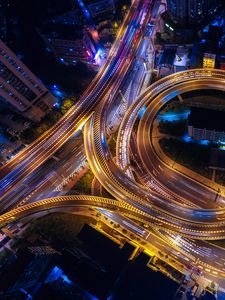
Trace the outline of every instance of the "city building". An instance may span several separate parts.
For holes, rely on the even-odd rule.
[[[188,119],[188,135],[193,138],[197,140],[208,140],[216,142],[224,142],[225,140],[225,126],[224,122],[225,118],[225,112],[223,111],[219,111],[203,108],[195,107],[191,107],[191,111],[189,116]]]
[[[169,75],[170,74],[174,72],[174,68],[173,65],[176,54],[176,50],[175,47],[168,47],[166,48],[165,48],[160,57],[158,67],[159,71],[159,75],[160,77]]]
[[[187,69],[190,63],[189,55],[189,51],[188,47],[182,46],[178,46],[177,49],[174,61],[173,63],[175,71],[177,72],[179,71],[183,71]]]
[[[186,23],[187,15],[187,1],[185,0],[168,0],[167,3],[168,14],[170,18],[175,24],[179,24],[183,25]]]
[[[182,46],[170,45],[165,45],[165,47],[161,55],[160,56],[158,66],[159,73],[158,73],[160,77],[168,75],[173,73],[174,72],[182,71],[187,69],[188,68],[190,64],[189,53],[190,47],[186,46]]]
[[[89,11],[92,18],[95,19],[100,19],[104,18],[104,19],[111,15],[111,14],[115,9],[115,0],[94,0],[96,1],[90,0],[84,0],[84,2],[86,6]]]
[[[220,68],[221,70],[225,70],[225,59],[222,59],[220,62]]]
[[[56,254],[60,254],[60,252],[59,252],[50,246],[48,245],[43,245],[41,246],[32,246],[28,247],[29,251],[33,254],[38,255],[47,255]]]
[[[8,106],[14,110],[15,110],[24,116],[34,121],[39,121],[52,107],[55,101],[55,99],[44,86],[40,81],[17,57],[0,39],[0,101],[4,102]]]
[[[205,21],[206,17],[209,22],[209,18],[215,14],[219,9],[222,5],[223,1],[219,0],[218,1],[208,0],[167,0],[167,2],[168,14],[171,21],[175,24],[181,26],[193,26],[198,25]]]
[[[9,288],[4,295],[6,299],[32,299],[32,298],[43,284],[46,279],[51,272],[54,264],[57,259],[57,254],[36,255],[30,254],[30,260],[28,264],[21,271],[17,279]],[[0,294],[0,299],[2,296]]]
[[[74,65],[79,61],[91,66],[95,63],[94,59],[97,52],[97,46],[95,40],[94,41],[96,31],[92,33],[93,32],[76,24],[69,23],[54,23],[52,22],[47,24],[38,31],[41,36],[45,42],[47,49],[49,49],[59,61],[66,64],[70,64]]]
[[[216,56],[216,54],[206,53],[204,53],[203,60],[203,68],[215,68]]]

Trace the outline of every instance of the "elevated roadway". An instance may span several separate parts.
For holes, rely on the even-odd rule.
[[[164,240],[166,235],[168,239],[175,239],[177,234],[196,239],[225,239],[225,209],[201,209],[201,205],[194,207],[188,206],[190,199],[184,194],[184,202],[180,204],[178,199],[171,197],[172,190],[167,187],[163,189],[163,194],[136,182],[133,175],[133,171],[130,167],[129,143],[133,126],[138,115],[143,107],[148,108],[147,113],[142,120],[138,132],[138,148],[142,161],[151,181],[158,162],[161,164],[157,157],[148,154],[152,147],[148,126],[151,127],[152,121],[157,113],[165,103],[177,95],[188,90],[214,88],[224,90],[225,72],[218,70],[192,70],[174,74],[158,81],[147,89],[129,109],[121,125],[118,137],[117,148],[117,166],[113,161],[108,148],[106,132],[106,122],[108,114],[112,106],[118,91],[126,78],[129,67],[134,58],[150,16],[149,8],[151,1],[134,2],[124,22],[109,56],[108,60],[91,85],[84,94],[77,106],[72,108],[62,119],[39,139],[0,169],[0,199],[10,201],[10,192],[18,186],[21,181],[35,170],[57,150],[85,123],[84,136],[86,154],[92,170],[99,181],[117,200],[113,200],[99,197],[87,196],[76,196],[54,197],[25,205],[0,216],[0,226],[46,211],[62,210],[70,208],[97,208],[104,209],[154,227],[158,232],[167,231],[162,233]],[[163,175],[163,170],[158,167],[157,171]],[[189,242],[183,239],[186,248]],[[154,162],[149,166],[149,160]],[[148,139],[145,138],[148,133]]]
[[[118,136],[117,147],[117,162],[123,170],[130,162],[129,157],[130,145],[130,137],[133,125],[137,117],[144,108],[145,111],[138,126],[137,147],[137,151],[141,158],[142,167],[149,176],[145,180],[150,186],[152,181],[156,182],[160,187],[165,186],[160,190],[169,195],[173,192],[174,198],[185,203],[192,202],[195,206],[204,207],[218,207],[218,204],[214,203],[216,188],[214,191],[207,188],[181,174],[176,173],[171,167],[165,166],[156,154],[152,142],[152,128],[152,123],[156,115],[161,109],[166,102],[170,101],[173,97],[187,91],[197,89],[217,89],[224,90],[223,82],[224,78],[224,74],[218,70],[213,70],[216,77],[216,83],[211,77],[211,70],[193,70],[193,71],[177,73],[167,77],[167,86],[165,87],[164,79],[154,84],[140,96],[136,104],[132,107],[123,120]],[[162,85],[161,91],[158,95],[158,85]],[[130,177],[133,172],[128,169],[127,173]],[[179,83],[176,81],[179,75]]]
[[[146,250],[150,246],[169,254],[184,265],[195,263],[202,270],[204,265],[207,271],[209,267],[213,274],[216,274],[220,277],[225,277],[224,258],[224,250],[200,241],[191,241],[176,235],[166,232],[161,233],[160,230],[156,230],[156,234],[152,233],[133,222],[136,221],[140,221],[151,226],[151,220],[148,215],[123,202],[101,197],[82,195],[78,195],[74,196],[62,196],[49,198],[22,206],[0,216],[0,227],[12,224],[20,223],[25,224],[33,219],[42,216],[45,214],[60,211],[70,212],[81,215],[91,215],[90,208],[96,208],[104,215],[115,222],[121,225],[121,228],[126,228],[148,243]]]
[[[174,232],[197,239],[216,239],[225,237],[225,209],[210,209],[190,208],[173,202],[153,191],[149,191],[146,187],[139,184],[124,174],[123,170],[129,162],[129,139],[133,125],[142,107],[153,100],[156,96],[164,93],[160,103],[165,103],[176,95],[185,87],[190,90],[202,88],[213,88],[224,89],[225,72],[218,70],[205,70],[199,69],[174,74],[157,82],[151,86],[144,92],[130,109],[122,122],[120,131],[124,138],[120,140],[123,151],[123,161],[124,165],[120,168],[113,162],[107,145],[105,131],[106,114],[107,110],[110,105],[110,101],[104,101],[99,105],[98,110],[85,125],[85,135],[84,133],[85,148],[88,160],[95,175],[104,187],[116,198],[124,201],[148,214],[152,219],[155,225]],[[169,89],[175,87],[175,90]]]
[[[42,211],[50,211],[59,207],[61,212],[65,208],[71,207],[75,209],[81,207],[105,208],[105,209],[119,212],[120,211],[124,213],[137,212],[135,213],[142,214],[139,211],[124,203],[114,200],[106,198],[93,196],[79,195],[72,196],[62,196],[45,199],[22,206],[12,210],[0,216],[0,227],[2,227],[13,222],[17,222],[21,219],[25,218],[31,215],[34,215]]]
[[[10,200],[10,192],[15,190],[22,180],[33,172],[56,152],[75,132],[81,128],[91,115],[96,107],[103,97],[109,93],[112,88],[116,85],[116,78],[120,77],[125,75],[130,63],[132,54],[140,42],[142,34],[140,34],[147,21],[147,12],[151,3],[149,0],[143,0],[139,1],[134,1],[127,15],[117,36],[115,43],[110,51],[108,59],[78,103],[74,106],[48,131],[32,144],[26,148],[8,163],[0,169],[0,198],[3,204]]]
[[[197,206],[207,208],[218,208],[221,203],[215,202],[216,194],[218,190],[218,185],[211,183],[211,188],[201,184],[198,181],[198,177],[194,180],[181,173],[177,172],[173,167],[174,163],[168,165],[161,160],[160,157],[162,152],[158,144],[154,142],[154,138],[156,135],[155,125],[153,128],[153,123],[157,114],[165,103],[163,99],[165,99],[165,94],[170,93],[171,97],[175,93],[179,94],[193,90],[210,89],[215,89],[224,90],[224,85],[220,82],[212,80],[210,81],[203,79],[196,82],[187,84],[185,83],[181,83],[168,89],[167,91],[157,96],[147,107],[139,123],[137,137],[138,152],[141,158],[142,165],[148,174],[148,180],[154,180],[163,184],[166,190],[169,190],[187,199]],[[159,153],[159,156],[156,154]]]

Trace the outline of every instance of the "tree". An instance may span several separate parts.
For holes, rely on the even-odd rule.
[[[68,98],[65,98],[62,103],[61,108],[61,112],[64,114],[72,107],[74,103],[72,99]]]

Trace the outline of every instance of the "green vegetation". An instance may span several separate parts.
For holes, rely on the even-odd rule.
[[[62,103],[61,107],[61,111],[63,115],[64,114],[73,106],[74,102],[73,100],[69,98],[65,98]]]
[[[216,176],[215,181],[219,184],[225,186],[225,171],[217,170],[216,171]]]
[[[225,239],[221,240],[213,240],[207,241],[212,244],[220,247],[225,249]]]
[[[8,258],[12,253],[13,252],[11,252],[7,249],[6,248],[4,249],[0,252],[0,265],[2,265],[6,262]]]
[[[106,198],[115,199],[106,189],[102,187],[102,196]]]
[[[214,108],[218,109],[218,106],[219,108],[224,110],[225,109],[224,104],[224,93],[223,91],[215,90],[196,90],[194,91],[188,92],[183,95],[182,96],[182,97],[187,104],[195,106],[197,102],[197,104],[204,107]]]
[[[61,108],[62,109],[58,110],[54,109],[45,116],[40,122],[33,125],[32,127],[25,130],[22,135],[22,139],[24,143],[29,144],[31,143],[44,133],[46,131],[52,127],[62,116],[64,114],[73,106],[74,102],[75,101],[69,98],[65,98],[62,103]]]
[[[160,133],[174,136],[174,138],[162,138],[159,142],[162,149],[173,161],[178,163],[210,179],[212,178],[212,170],[208,168],[210,156],[210,152],[212,148],[218,147],[218,145],[212,143],[207,146],[205,145],[200,145],[194,142],[187,143],[181,140],[181,137],[185,134],[187,121],[186,119],[181,119],[172,121],[160,120],[159,122],[158,129]],[[160,114],[162,116],[167,113],[180,114],[184,114],[190,110],[190,106],[198,104],[198,105],[211,108],[220,106],[219,107],[224,109],[224,95],[219,92],[215,94],[215,91],[208,90],[204,91],[201,90],[187,93],[182,95],[183,101],[179,101],[177,97],[172,101],[166,104]],[[215,182],[225,186],[225,171],[216,170]]]
[[[91,194],[91,192],[92,182],[94,178],[94,175],[92,171],[90,170],[87,171],[85,175],[83,175],[80,179],[74,186],[72,189],[74,191],[78,191],[79,193],[86,194]]]
[[[187,123],[186,119],[180,119],[182,120],[174,121],[167,121],[161,120],[159,123],[158,128],[160,133],[163,133],[177,136],[181,136],[185,133],[186,127],[186,123]]]
[[[210,148],[206,146],[197,144],[192,142],[187,143],[173,138],[168,139],[164,138],[159,141],[159,142],[162,149],[174,162],[178,163],[204,176],[208,178],[212,178],[212,170],[208,168],[208,166],[210,155]]]
[[[115,9],[117,13],[113,15],[113,17],[115,21],[113,25],[114,29],[115,27],[115,22],[119,23],[118,24],[118,27],[115,28],[119,28],[119,26],[122,21],[123,20],[127,10],[130,6],[131,5],[131,1],[129,0],[124,0],[122,1],[118,1],[117,0]]]
[[[53,110],[43,118],[40,122],[41,123],[34,124],[32,127],[25,130],[22,135],[22,139],[24,143],[29,144],[31,143],[44,133],[46,131],[52,127],[62,116],[62,113],[56,110]]]
[[[108,145],[111,155],[114,157],[116,156],[116,143],[118,132],[117,130],[111,137],[109,142]]]
[[[77,246],[80,242],[76,236],[81,230],[85,224],[90,224],[90,223],[94,224],[96,221],[90,217],[73,215],[74,214],[62,213],[52,213],[52,214],[42,217],[32,222],[25,232],[24,232],[20,238],[15,240],[13,244],[13,248],[16,248],[20,246],[26,246],[28,243],[28,238],[33,234],[39,234],[51,243],[55,244],[59,244],[64,247],[65,246]]]
[[[189,108],[189,107],[188,103],[182,102],[178,100],[174,100],[170,102],[166,104],[166,105],[163,110],[165,112],[183,113]],[[175,99],[177,99],[176,97]]]

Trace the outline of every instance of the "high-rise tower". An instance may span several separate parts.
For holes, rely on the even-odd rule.
[[[185,0],[167,0],[167,7],[169,16],[172,21],[177,24],[182,25],[186,24],[187,20],[187,1]]]
[[[52,94],[48,91],[36,76],[27,68],[7,46],[0,40],[0,100],[8,104],[19,112],[26,117],[34,121],[38,121],[50,110],[54,103],[55,99]]]
[[[222,4],[222,0],[167,0],[167,4],[168,12],[170,19],[176,24],[181,26],[185,26],[185,25],[189,26],[200,25],[202,21],[214,14],[220,8]]]

